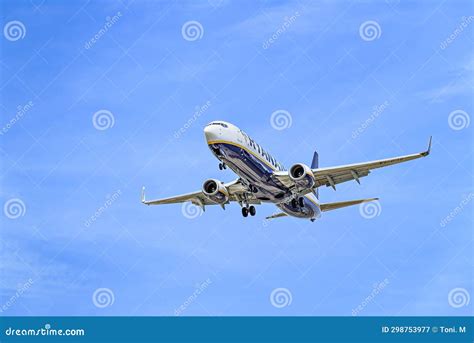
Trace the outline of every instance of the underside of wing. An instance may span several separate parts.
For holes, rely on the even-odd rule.
[[[428,149],[424,152],[384,159],[361,163],[324,168],[320,168],[312,170],[316,180],[316,187],[324,186],[330,186],[334,188],[336,184],[352,180],[356,180],[360,184],[360,178],[367,176],[374,169],[386,167],[392,165],[401,163],[424,157],[429,155],[431,148],[431,137],[430,139]]]
[[[371,170],[405,162],[427,156],[429,155],[431,147],[431,137],[430,139],[428,149],[424,152],[385,159],[353,164],[331,167],[310,169],[314,176],[315,183],[313,187],[330,186],[336,189],[335,185],[341,183],[354,180],[360,183],[360,178],[364,177],[370,174]],[[273,174],[273,177],[283,185],[289,188],[294,187],[295,183],[290,176],[289,171],[278,171]],[[302,194],[306,194],[312,191],[311,189],[301,190]]]
[[[370,174],[370,170],[361,168],[356,169],[338,170],[333,171],[329,169],[324,171],[323,170],[315,172],[316,187],[326,186],[335,188],[335,185],[345,182],[355,180],[360,183],[360,178],[364,177]]]
[[[377,198],[371,198],[369,199],[364,199],[347,201],[330,203],[321,204],[320,207],[321,211],[324,212],[333,210],[345,207],[356,205],[367,202],[375,201],[379,199]]]
[[[152,200],[146,200],[143,187],[141,199],[143,204],[150,205],[174,204],[176,203],[191,202],[196,205],[202,207],[209,205],[225,205],[232,201],[238,202],[245,199],[248,204],[259,204],[261,203],[252,193],[248,191],[247,187],[242,183],[240,179],[234,181],[223,185],[228,195],[228,200],[223,203],[216,202],[212,200],[202,191],[198,191],[175,196]]]
[[[290,178],[289,173],[288,171],[279,171],[273,173],[273,177],[278,181],[284,186],[288,188],[291,188],[293,185],[294,187],[294,181]]]
[[[144,195],[142,192],[142,203],[148,205],[153,205],[170,204],[181,203],[189,201],[196,205],[202,206],[203,205],[209,205],[215,203],[206,198],[202,191],[198,191],[196,192],[190,193],[164,198],[152,200],[146,200]]]

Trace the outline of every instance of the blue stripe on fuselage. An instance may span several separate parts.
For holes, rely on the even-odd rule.
[[[239,176],[258,188],[260,192],[255,195],[260,198],[269,198],[265,201],[278,202],[278,198],[277,195],[281,194],[280,198],[289,194],[287,189],[277,181],[275,181],[272,177],[273,170],[267,165],[252,154],[238,146],[228,143],[216,143],[210,145],[212,152]]]

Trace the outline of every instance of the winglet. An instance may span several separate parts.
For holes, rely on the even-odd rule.
[[[428,147],[428,149],[424,152],[421,153],[422,156],[428,156],[430,154],[432,142],[432,136],[430,136]]]
[[[141,193],[141,202],[145,204],[146,203],[145,196],[145,188],[143,185]]]

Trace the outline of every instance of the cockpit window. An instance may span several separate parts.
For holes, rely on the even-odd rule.
[[[228,125],[224,123],[217,122],[211,123],[206,126],[216,125],[226,128],[228,128]]]

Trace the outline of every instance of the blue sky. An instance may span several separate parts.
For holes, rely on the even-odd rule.
[[[467,1],[293,1],[124,1],[95,3],[86,1],[6,1],[1,3],[1,122],[1,189],[0,294],[2,315],[466,315],[473,313],[473,239],[472,128],[473,100],[473,4]],[[145,207],[139,201],[140,188],[145,185],[150,199],[198,190],[208,177],[229,181],[235,177],[230,170],[221,171],[205,143],[203,126],[214,119],[227,120],[242,128],[287,167],[297,162],[310,163],[314,149],[319,152],[321,166],[348,164],[425,150],[429,136],[434,135],[430,158],[375,171],[359,185],[353,182],[319,190],[322,203],[369,197],[381,197],[375,218],[364,218],[358,206],[327,213],[316,223],[289,218],[265,222],[264,217],[275,212],[273,205],[259,206],[256,217],[243,219],[238,205],[208,208],[203,215],[191,219],[184,217],[181,206]],[[271,114],[282,109],[291,115],[291,126],[277,131],[270,123]],[[92,122],[96,112],[105,122]],[[191,20],[191,31],[181,30]]]

